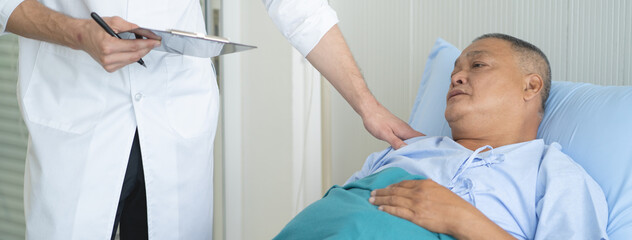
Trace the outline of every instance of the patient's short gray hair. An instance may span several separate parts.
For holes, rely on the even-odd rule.
[[[535,73],[541,76],[543,80],[543,87],[541,91],[542,109],[542,114],[544,111],[546,102],[549,95],[551,83],[551,70],[549,61],[545,54],[537,47],[530,43],[515,37],[509,35],[498,33],[490,33],[477,37],[473,42],[484,39],[491,38],[504,40],[510,43],[513,49],[518,55],[521,66],[526,73]]]

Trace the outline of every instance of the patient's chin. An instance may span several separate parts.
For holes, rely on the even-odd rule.
[[[445,117],[448,122],[449,123],[453,122],[460,118],[460,116],[462,116],[464,111],[463,109],[459,109],[459,107],[454,104],[448,104],[445,111]]]
[[[445,118],[451,128],[457,128],[462,125],[464,126],[472,123],[472,122],[476,117],[475,111],[471,108],[462,104],[456,105],[458,104],[449,104],[446,108],[445,114]]]

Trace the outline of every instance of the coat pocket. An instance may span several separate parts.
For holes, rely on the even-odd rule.
[[[110,78],[105,70],[85,52],[75,50],[65,47],[43,42],[39,48],[32,75],[23,98],[23,106],[25,121],[45,126],[70,133],[81,134],[93,128],[99,120],[104,110],[106,102],[104,97],[106,89],[104,89],[105,82]]]
[[[168,97],[165,101],[168,121],[174,130],[183,138],[191,138],[211,133],[216,129],[218,117],[219,105],[219,95],[215,75],[213,71],[210,59],[206,59],[186,56],[177,55],[165,57],[167,67],[168,81]]]

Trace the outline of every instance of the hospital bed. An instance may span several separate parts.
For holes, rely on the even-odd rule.
[[[611,240],[621,240],[632,239],[632,142],[630,138],[632,134],[632,86],[601,86],[584,83],[553,81],[544,116],[539,128],[538,137],[544,139],[546,143],[557,142],[561,144],[565,153],[570,156],[586,170],[600,185],[607,199],[609,212],[607,232]],[[449,87],[444,81],[450,77],[455,59],[460,55],[460,51],[448,42],[438,39],[428,59],[409,122],[413,128],[428,135],[451,136],[450,129],[444,117],[445,97]]]
[[[542,138],[548,144],[555,142],[561,143],[562,151],[570,156],[588,172],[601,187],[606,196],[609,212],[607,230],[610,239],[617,240],[632,239],[632,144],[629,138],[632,133],[632,86],[617,87],[557,81],[553,81],[544,116],[538,131],[538,138]],[[373,210],[365,210],[362,206],[370,205],[366,202],[368,195],[362,197],[359,192],[359,197],[349,194],[328,197],[309,206],[282,230],[277,239],[320,239],[324,238],[347,239],[365,238],[378,239],[383,235],[389,238],[408,239],[404,236],[426,239],[453,239],[448,236],[431,234],[427,232],[418,232],[418,226],[403,226],[414,224],[400,219],[373,218],[374,214],[364,214]],[[451,136],[450,128],[444,116],[446,104],[445,97],[449,88],[446,79],[450,79],[455,59],[461,54],[458,49],[442,39],[438,39],[429,56],[415,101],[409,123],[415,129],[430,136]],[[346,186],[341,188],[358,190],[368,188],[365,186]],[[364,179],[348,185],[361,184]],[[339,186],[334,186],[327,194],[331,193]],[[385,188],[389,183],[383,183]]]

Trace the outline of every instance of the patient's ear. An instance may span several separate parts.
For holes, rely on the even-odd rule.
[[[525,101],[529,101],[533,99],[538,96],[544,85],[543,80],[540,75],[533,73],[525,76],[524,81],[524,91],[523,98]]]

